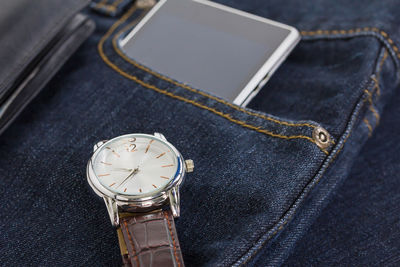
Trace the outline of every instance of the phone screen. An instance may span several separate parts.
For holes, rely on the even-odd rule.
[[[122,50],[127,56],[159,73],[196,88],[204,90],[232,102],[242,91],[253,77],[264,65],[289,34],[290,30],[256,19],[238,14],[196,1],[186,0],[169,0],[162,2],[154,14],[138,29],[121,40],[119,44]]]

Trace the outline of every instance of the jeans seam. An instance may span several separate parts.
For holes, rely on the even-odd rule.
[[[125,26],[113,37],[112,42],[113,48],[117,54],[129,63],[142,70],[163,80],[185,89],[204,96],[226,105],[249,115],[254,116],[280,124],[292,127],[301,126],[306,126],[311,128],[315,128],[318,126],[306,123],[291,123],[282,121],[260,114],[255,113],[232,104],[222,99],[213,96],[184,84],[180,83],[152,70],[141,64],[127,57],[119,48],[116,42],[120,35],[135,24],[136,19]],[[375,27],[363,27],[365,28],[360,28],[345,30],[327,30],[305,31],[301,31],[302,36],[325,35],[352,35],[357,37],[353,34],[370,32],[371,31],[379,34],[386,39],[396,53],[400,60],[400,54],[396,45],[386,32]],[[373,112],[379,122],[379,115],[376,111],[371,100],[370,110]],[[382,59],[380,67],[386,59],[385,55]],[[379,95],[379,85],[377,82],[377,89]],[[322,149],[323,152],[328,155],[326,150]],[[335,144],[334,140],[331,144]],[[273,137],[279,137],[278,135]]]
[[[114,50],[118,53],[119,56],[129,63],[142,70],[150,74],[175,85],[193,92],[204,96],[221,103],[252,116],[260,117],[262,119],[271,121],[275,123],[280,124],[287,126],[293,127],[302,126],[306,126],[312,128],[317,128],[318,126],[307,123],[293,123],[282,121],[260,114],[256,113],[240,107],[222,99],[208,94],[185,84],[176,81],[166,76],[156,72],[145,66],[127,57],[120,49],[116,43],[116,41],[121,34],[135,24],[135,21],[133,21],[120,30],[114,37],[112,41]]]
[[[363,121],[364,123],[367,127],[369,132],[368,135],[370,137],[372,135],[373,129],[371,125],[371,124],[367,118],[364,118]]]
[[[96,8],[100,8],[106,5],[107,5],[108,0],[102,0],[100,1],[96,4]]]
[[[382,42],[387,48],[394,60],[397,69],[400,69],[400,62],[399,64],[400,56],[400,52],[398,47],[388,33],[376,27],[362,27],[364,28],[359,28],[343,30],[329,30],[301,31],[302,36],[307,37],[315,37],[323,39],[324,38],[351,38],[368,35],[372,36],[376,38]],[[400,71],[398,71],[397,74],[398,80],[400,77]],[[313,39],[307,39],[310,40],[315,40]]]
[[[390,38],[388,33],[375,27],[363,27],[365,28],[360,28],[344,30],[327,30],[305,31],[301,31],[301,34],[305,36],[322,35],[350,35],[359,33],[364,32],[371,32],[369,31],[375,32],[379,34],[384,38],[385,38],[392,48],[398,58],[400,59],[400,53],[399,49],[392,39]]]
[[[108,5],[108,0],[103,0],[99,2],[94,6],[99,9],[103,8],[110,11],[115,12],[116,10],[123,1],[124,0],[117,0],[113,1],[109,4]]]
[[[341,139],[335,147],[333,152],[328,155],[317,174],[302,191],[300,195],[289,208],[288,212],[282,216],[281,222],[277,222],[270,230],[273,233],[263,241],[259,248],[253,246],[236,261],[233,265],[239,265],[244,264],[253,257],[258,250],[263,247],[264,243],[278,233],[290,220],[296,212],[298,206],[301,202],[321,179],[327,169],[332,163],[341,151],[353,131],[355,122],[364,105],[367,95],[365,92],[360,96],[362,101],[358,102],[347,125],[346,129],[342,135]],[[286,139],[304,138],[314,143],[316,142],[308,136],[282,136],[262,129],[253,125],[250,125],[242,121],[234,119],[230,115],[204,105],[192,100],[176,95],[166,90],[158,88],[139,79],[135,76],[126,73],[121,70],[106,57],[103,50],[103,44],[109,38],[116,28],[120,26],[134,12],[135,8],[131,8],[126,12],[122,18],[115,23],[103,37],[99,43],[98,48],[101,57],[109,66],[123,76],[136,82],[145,87],[179,100],[192,104],[196,106],[210,111],[235,123],[265,134]],[[397,47],[384,31],[380,31],[379,29],[366,27],[362,29],[333,31],[315,31],[315,34],[306,31],[300,32],[305,36],[310,35],[317,35],[321,34],[330,35],[334,35],[360,33],[366,34],[371,31],[380,36],[380,40],[384,39],[385,43],[390,43],[390,48],[397,56],[400,60],[400,54]],[[186,85],[176,82],[162,75],[156,73],[166,78],[160,78],[185,89]],[[144,71],[153,75],[152,71],[143,66],[135,62]],[[249,111],[233,105],[234,108],[245,113]],[[192,88],[194,93],[199,93],[196,89]],[[257,115],[249,114],[250,115],[259,117],[261,115],[254,113]],[[115,51],[118,53],[118,50],[113,43]],[[355,35],[351,37],[357,37],[361,35]],[[268,235],[267,231],[263,236]],[[299,126],[297,125],[287,125],[290,126]],[[374,86],[371,92],[377,86]],[[292,208],[293,212],[289,213]],[[368,88],[372,87],[369,84]],[[310,127],[315,127],[315,124]],[[277,228],[276,231],[272,229]]]
[[[341,137],[338,141],[337,144],[325,161],[316,175],[303,189],[298,198],[296,198],[294,202],[280,220],[271,227],[269,231],[262,235],[256,242],[261,244],[256,249],[254,245],[250,248],[237,260],[231,265],[238,266],[246,264],[265,244],[268,241],[278,233],[293,217],[296,213],[297,209],[301,202],[319,182],[329,167],[335,160],[343,148],[348,139],[351,135],[354,129],[357,118],[364,106],[366,101],[370,97],[377,87],[377,85],[371,75],[370,82],[367,86],[371,90],[365,89],[363,92],[352,114],[345,130]],[[373,70],[378,78],[381,71],[384,59],[375,65],[377,66]],[[273,232],[268,236],[268,232],[273,230]],[[265,240],[260,240],[265,236]],[[278,229],[272,230],[276,227]]]
[[[369,110],[371,111],[375,118],[375,126],[373,127],[370,120],[366,117],[362,120],[368,129],[369,133],[369,137],[372,136],[373,129],[378,125],[380,120],[380,116],[378,112],[374,106],[373,99],[374,94],[376,93],[376,98],[379,98],[381,93],[380,86],[379,82],[380,74],[382,67],[388,56],[388,52],[386,48],[384,48],[383,53],[383,55],[378,65],[376,75],[372,75],[371,78],[372,79],[374,83],[374,87],[372,91],[371,92],[367,91],[364,92],[368,94],[368,97],[364,100],[367,101],[368,99],[369,105]]]
[[[316,141],[311,137],[303,135],[281,135],[254,125],[248,123],[244,121],[238,119],[232,118],[231,114],[222,112],[214,108],[210,107],[206,105],[193,100],[175,94],[167,90],[161,89],[151,84],[147,83],[135,76],[125,72],[122,70],[105,55],[103,45],[109,38],[116,29],[124,22],[137,10],[137,6],[133,6],[115,23],[111,27],[104,36],[103,36],[98,44],[98,51],[101,57],[106,64],[118,73],[124,77],[134,81],[142,86],[168,96],[193,105],[200,108],[207,110],[232,122],[239,125],[273,137],[289,140],[292,139],[304,139],[310,141],[316,145]],[[327,155],[330,153],[325,149],[320,148],[317,146],[321,151]],[[237,109],[243,109],[229,103],[228,104],[233,106]],[[200,92],[208,97],[213,97],[209,95],[202,92]],[[188,89],[183,87],[177,83],[180,88]],[[251,112],[246,110],[246,112]],[[196,91],[198,90],[192,89]],[[227,101],[221,100],[225,102]]]

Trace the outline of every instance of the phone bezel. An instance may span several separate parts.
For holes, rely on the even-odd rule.
[[[191,1],[206,5],[235,14],[249,18],[274,26],[290,31],[288,35],[259,69],[250,79],[233,101],[234,104],[244,107],[253,99],[277,69],[287,57],[300,40],[301,36],[298,30],[294,27],[271,20],[252,14],[217,3],[206,0],[191,0]],[[135,35],[168,0],[160,0],[128,34],[123,38],[118,41],[118,45],[122,47],[131,39],[135,36]]]

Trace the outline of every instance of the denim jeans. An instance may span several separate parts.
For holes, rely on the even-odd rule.
[[[333,194],[346,179],[362,148],[379,123],[385,104],[393,97],[399,79],[400,42],[399,21],[400,5],[395,1],[372,1],[368,3],[341,1],[254,1],[224,0],[223,4],[295,26],[301,30],[303,39],[290,56],[245,110],[202,91],[154,72],[124,55],[115,42],[127,33],[147,11],[128,6],[124,13],[114,18],[87,11],[97,24],[96,31],[8,130],[0,137],[1,205],[0,209],[1,263],[6,266],[22,265],[59,266],[119,266],[120,260],[117,237],[111,225],[103,202],[95,196],[87,184],[85,176],[85,166],[97,141],[128,133],[146,133],[161,132],[185,157],[194,159],[197,168],[181,187],[181,216],[176,223],[185,263],[189,266],[273,265],[301,263],[288,256],[302,254],[301,245],[316,242],[321,233],[313,228],[320,228],[317,219]],[[328,147],[320,147],[313,134],[318,127],[326,129],[332,141]],[[345,224],[348,217],[344,216],[336,224]],[[384,164],[385,155],[377,164]],[[304,264],[318,263],[305,260]]]
[[[327,207],[313,224],[301,240],[297,242],[296,247],[285,263],[286,266],[399,266],[400,260],[400,225],[398,208],[400,181],[400,160],[398,156],[400,145],[399,141],[400,131],[398,124],[400,120],[400,93],[397,92],[385,108],[380,124],[376,131],[360,152],[351,170],[350,174]]]

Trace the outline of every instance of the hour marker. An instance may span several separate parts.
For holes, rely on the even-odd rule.
[[[136,144],[129,144],[126,149],[128,152],[132,152],[136,151]]]
[[[101,174],[97,176],[101,177],[104,176],[109,176],[111,174]]]
[[[124,191],[125,193],[127,190],[127,188],[125,188]]]
[[[151,185],[155,188],[157,188],[157,186],[153,184]]]
[[[170,179],[168,177],[164,176],[159,176],[164,179]]]
[[[164,152],[162,153],[155,158],[159,158],[166,154],[166,152]]]
[[[139,189],[139,192],[142,193],[142,189]]]
[[[112,151],[112,153],[118,157],[120,157],[120,155],[116,152],[114,152],[116,151],[109,147],[105,147],[108,149]]]
[[[116,184],[115,182],[111,184],[108,186],[111,187]]]
[[[125,151],[130,152],[134,152],[138,150],[136,148],[132,149],[130,149],[129,147],[125,149],[127,150]]]
[[[152,141],[151,139],[147,147],[146,148],[145,153],[147,153],[150,147],[150,145],[154,142],[153,138]]]
[[[113,165],[111,163],[107,163],[107,162],[100,161],[100,163],[107,165]]]
[[[160,167],[171,167],[175,165],[171,164],[169,165],[164,165]]]

